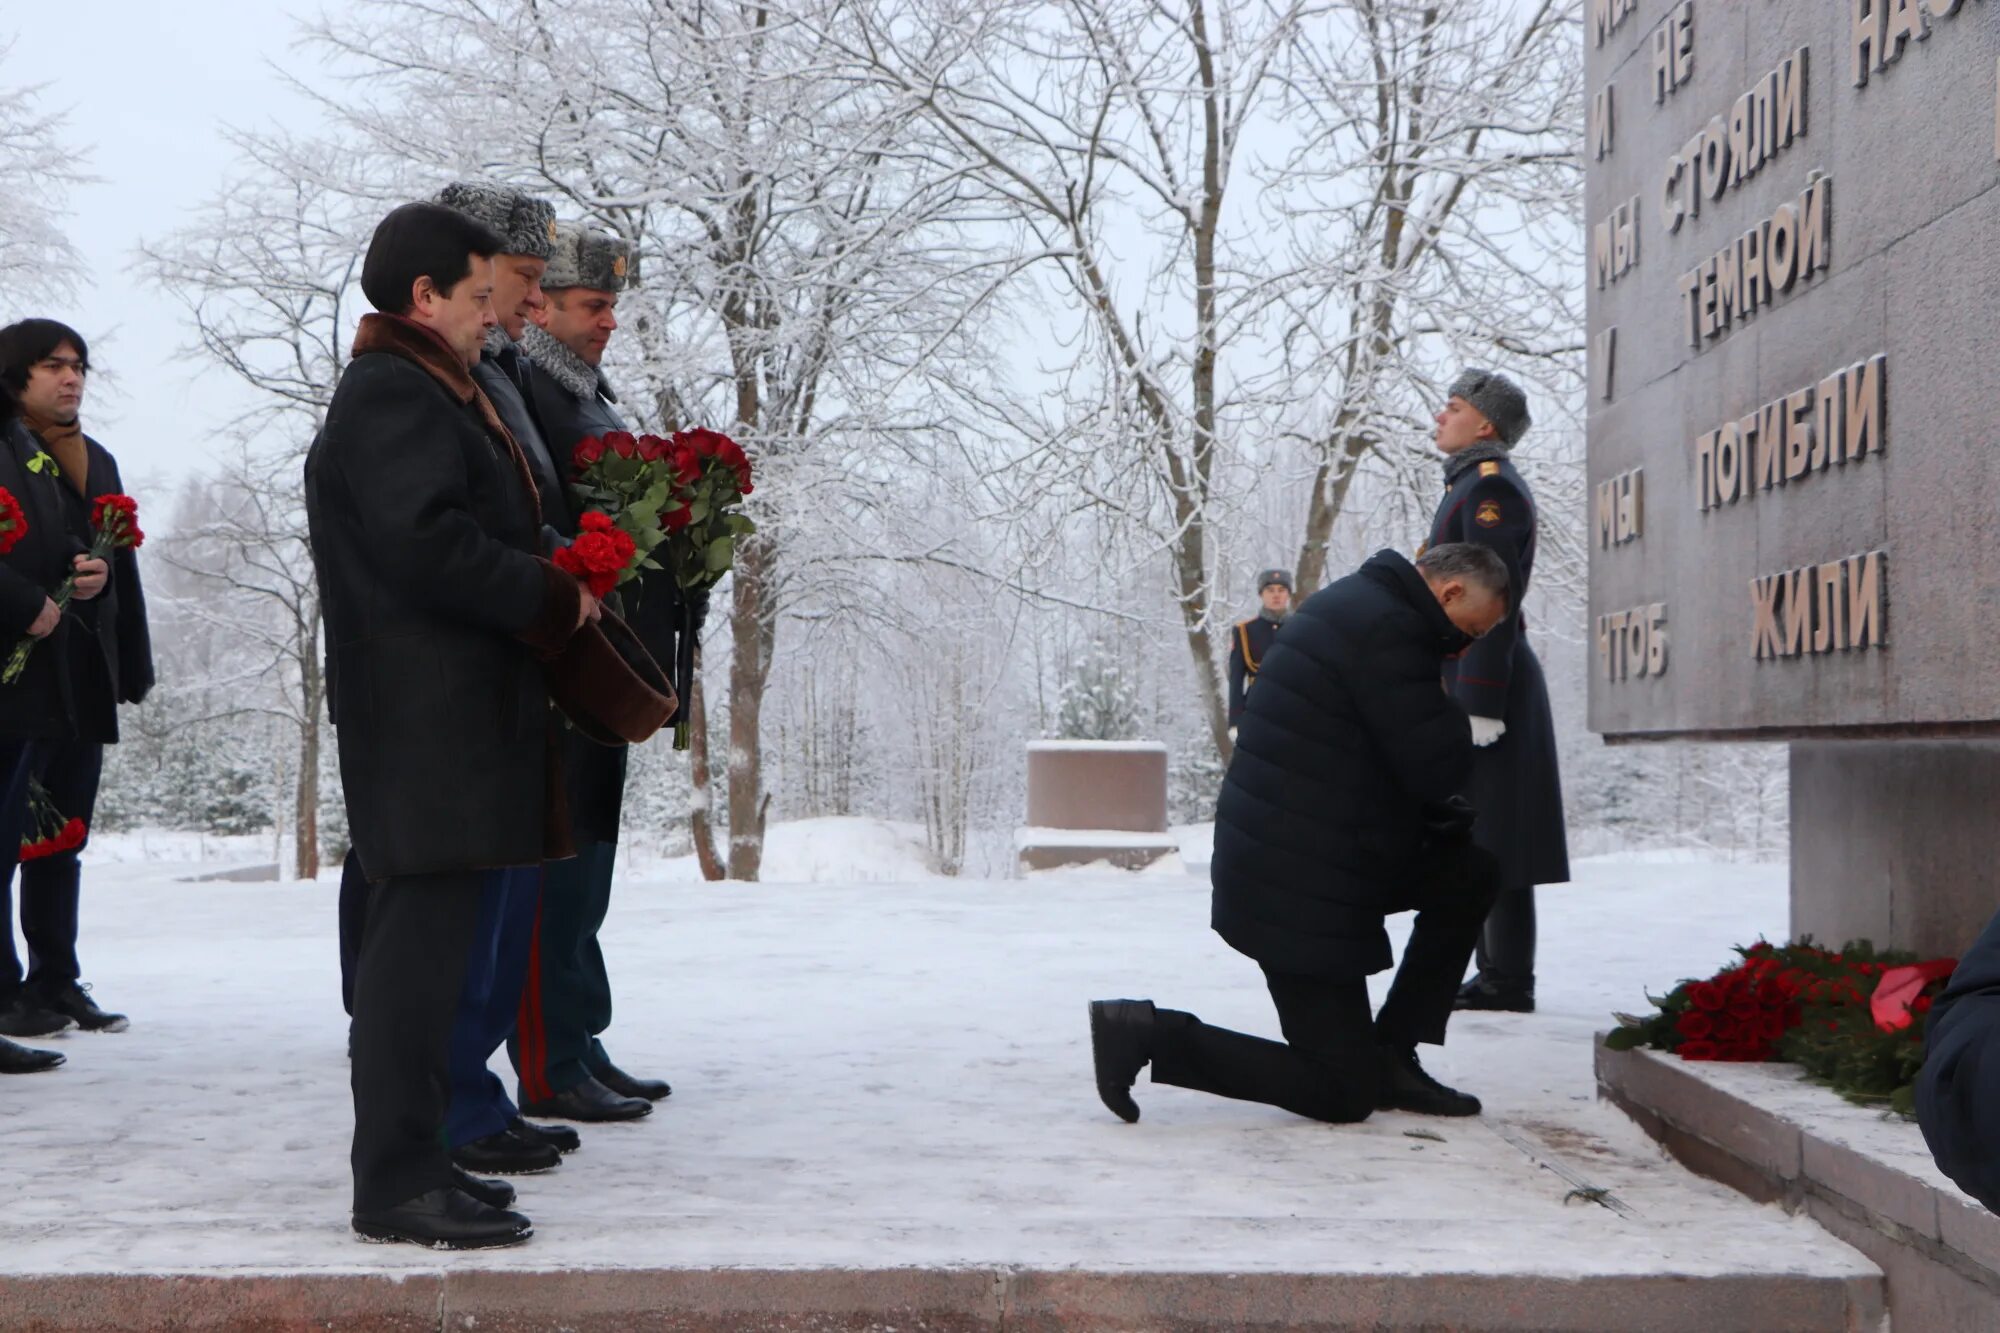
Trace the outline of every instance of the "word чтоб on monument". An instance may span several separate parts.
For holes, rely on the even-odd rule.
[[[1992,311],[2000,306],[2000,270],[1989,261],[2000,226],[2000,29],[1993,0],[1826,0],[1790,5],[1701,0],[1655,5],[1589,0],[1586,39],[1587,101],[1596,115],[1586,167],[1589,480],[1594,498],[1589,602],[1598,660],[1590,682],[1590,726],[1615,744],[1669,739],[1786,741],[1792,748],[1792,933],[1954,956],[1992,914],[1984,830],[2000,788],[2000,673],[1983,667],[1988,617],[1966,587],[1968,561],[2000,539],[1989,417],[2000,390]]]

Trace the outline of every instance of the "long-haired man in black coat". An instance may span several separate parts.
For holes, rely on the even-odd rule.
[[[75,330],[55,320],[35,318],[0,327],[0,391],[12,395],[20,413],[20,428],[40,467],[21,477],[39,511],[29,522],[46,526],[45,538],[66,546],[65,561],[82,575],[67,613],[65,641],[41,663],[31,654],[26,676],[42,671],[59,673],[66,698],[69,734],[38,739],[28,769],[61,815],[91,823],[101,778],[104,746],[118,741],[118,705],[141,702],[155,679],[137,551],[121,549],[107,561],[88,561],[94,496],[124,492],[116,460],[103,445],[83,431],[80,416],[90,367],[87,343]],[[127,1017],[101,1009],[82,984],[78,950],[82,843],[20,866],[20,918],[29,953],[24,971],[9,932],[0,937],[0,1003],[8,1007],[0,1031],[30,1036],[53,1020],[95,1032],[124,1031]],[[15,875],[19,833],[0,837],[0,904]],[[0,684],[0,694],[19,688]]]
[[[494,319],[493,260],[504,240],[465,213],[434,204],[405,204],[379,223],[363,265],[361,287],[377,313],[366,316],[305,468],[308,526],[327,627],[342,786],[355,852],[372,887],[355,978],[352,1035],[354,1229],[365,1238],[464,1248],[516,1243],[531,1233],[527,1218],[489,1202],[486,1188],[454,1165],[446,1141],[454,1019],[487,1006],[471,961],[475,939],[496,928],[497,904],[541,877],[542,862],[569,854],[547,736],[550,694],[545,667],[597,610],[588,591],[542,556],[541,514],[525,458],[470,372]]]
[[[1566,836],[1553,718],[1542,668],[1528,640],[1526,617],[1518,612],[1446,668],[1446,686],[1472,719],[1475,750],[1465,793],[1481,816],[1474,839],[1499,860],[1502,888],[1477,944],[1478,975],[1459,992],[1460,1008],[1530,1012],[1534,1009],[1536,922],[1534,886],[1568,880]],[[1525,394],[1509,378],[1472,368],[1453,382],[1447,404],[1436,416],[1435,445],[1443,455],[1445,494],[1436,511],[1427,545],[1468,542],[1490,547],[1507,564],[1519,596],[1531,586],[1539,525],[1533,495],[1511,460],[1511,451],[1531,425]]]
[[[1469,841],[1474,814],[1459,795],[1473,748],[1467,716],[1440,688],[1441,667],[1503,620],[1511,603],[1508,571],[1488,548],[1450,544],[1411,561],[1389,550],[1304,601],[1279,632],[1250,693],[1218,804],[1212,864],[1212,925],[1226,942],[1259,963],[1279,1014],[1283,1043],[1237,1033],[1143,1000],[1096,1001],[1090,1007],[1096,1081],[1105,1104],[1128,1123],[1139,1117],[1130,1086],[1149,1062],[1153,1081],[1276,1106],[1323,1121],[1355,1122],[1382,1108],[1452,1116],[1478,1114],[1480,1102],[1429,1077],[1415,1055],[1418,1043],[1442,1044],[1456,989],[1498,882],[1493,859]],[[1372,1016],[1366,978],[1392,962],[1384,917],[1413,909],[1417,918],[1390,995]]]

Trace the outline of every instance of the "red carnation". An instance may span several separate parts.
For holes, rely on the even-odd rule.
[[[1676,1025],[1676,1030],[1684,1037],[1696,1039],[1705,1039],[1711,1036],[1714,1028],[1713,1021],[1708,1014],[1698,1010],[1689,1010],[1681,1015]]]
[[[5,487],[0,487],[0,555],[8,554],[28,532],[28,525],[23,512],[16,498]]]

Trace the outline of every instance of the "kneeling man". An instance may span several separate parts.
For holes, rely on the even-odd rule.
[[[1250,692],[1218,806],[1212,866],[1212,926],[1230,945],[1259,962],[1278,1012],[1284,1043],[1240,1034],[1143,1000],[1097,1001],[1090,1006],[1096,1080],[1105,1105],[1130,1123],[1140,1115],[1129,1089],[1149,1062],[1154,1082],[1270,1104],[1322,1121],[1359,1122],[1377,1109],[1474,1116],[1481,1103],[1430,1078],[1415,1055],[1418,1043],[1441,1044],[1460,979],[1499,884],[1497,863],[1470,841],[1473,812],[1459,795],[1473,754],[1469,717],[1441,688],[1441,666],[1506,617],[1510,598],[1508,569],[1488,547],[1449,543],[1411,561],[1389,550],[1308,599],[1289,617],[1260,666],[1258,689]],[[1365,977],[1392,964],[1384,916],[1413,909],[1418,914],[1402,963],[1381,1013],[1373,1015]]]

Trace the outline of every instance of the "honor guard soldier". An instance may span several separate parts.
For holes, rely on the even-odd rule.
[[[1436,444],[1443,457],[1446,491],[1432,525],[1426,548],[1461,542],[1488,546],[1502,557],[1514,581],[1514,614],[1444,667],[1445,687],[1470,715],[1475,751],[1466,793],[1477,814],[1474,839],[1501,862],[1501,891],[1487,919],[1476,954],[1479,970],[1458,996],[1459,1008],[1533,1012],[1536,924],[1533,886],[1568,881],[1566,838],[1553,720],[1542,668],[1527,638],[1527,617],[1519,608],[1529,586],[1536,552],[1537,522],[1533,494],[1511,461],[1510,451],[1531,425],[1525,395],[1514,382],[1494,372],[1470,368],[1452,384],[1447,405],[1436,415]]]
[[[1229,663],[1229,726],[1233,735],[1243,713],[1247,690],[1256,677],[1265,655],[1290,610],[1293,587],[1291,572],[1275,568],[1265,570],[1257,577],[1261,607],[1258,616],[1238,623],[1233,627]]]

